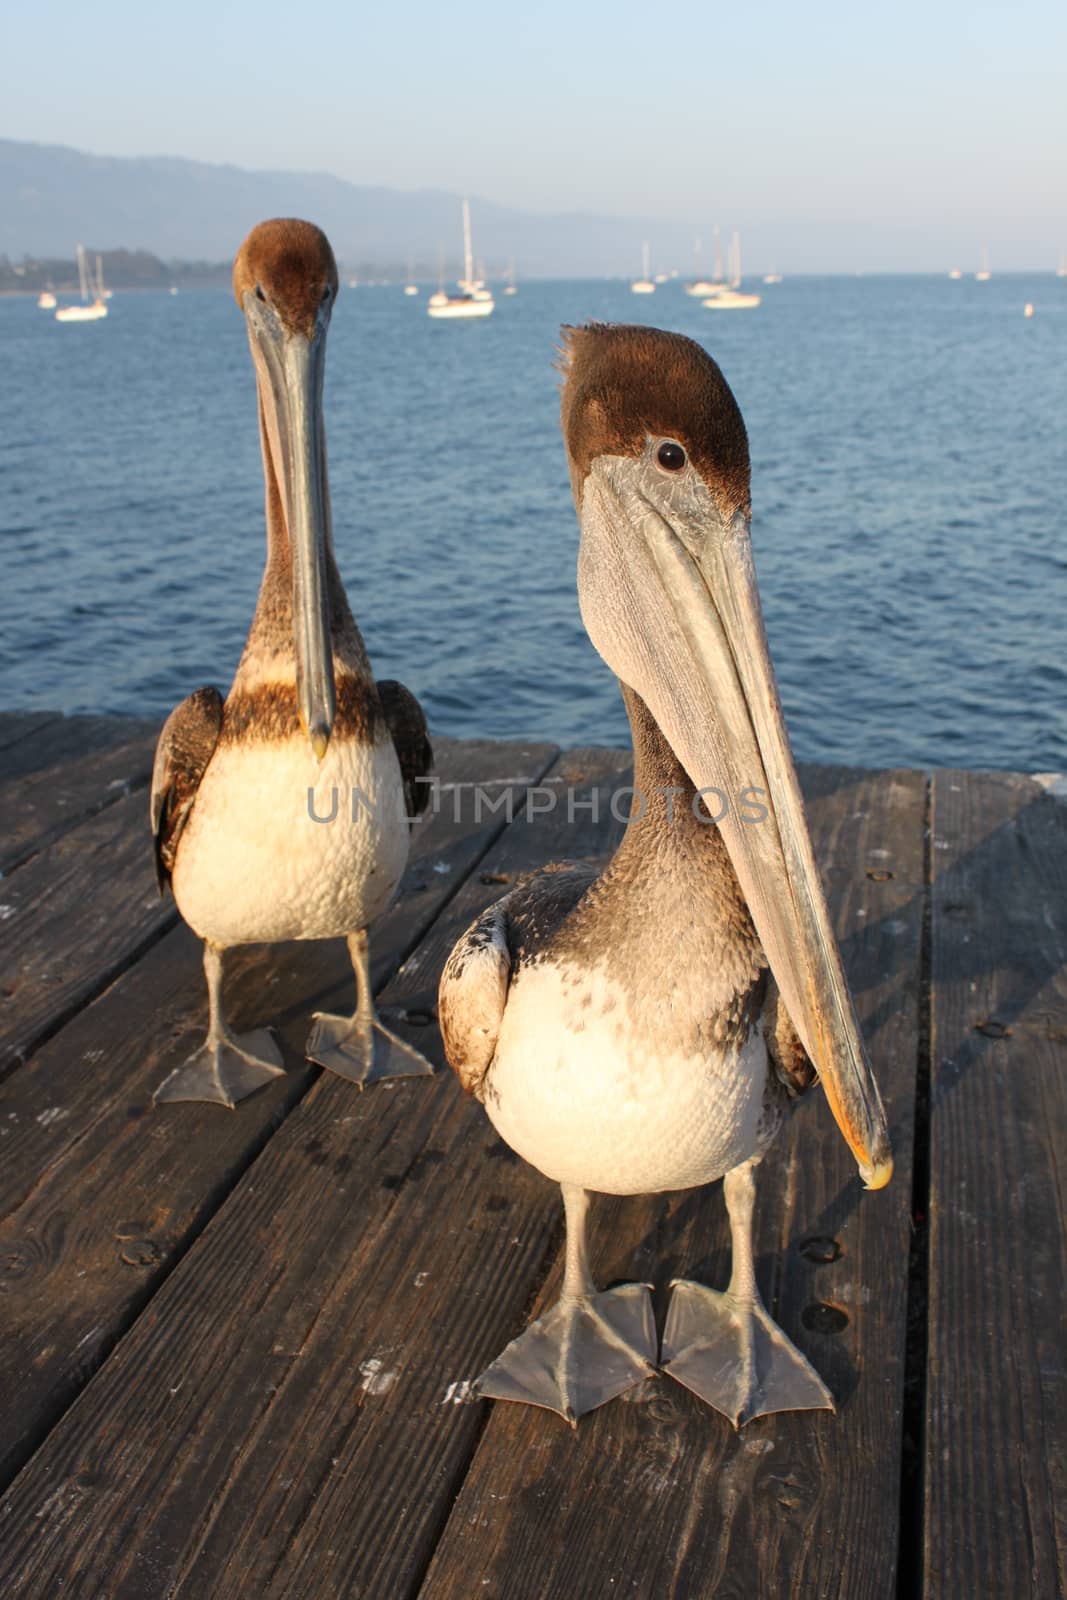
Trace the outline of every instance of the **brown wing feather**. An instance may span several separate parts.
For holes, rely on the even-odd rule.
[[[781,999],[776,983],[768,973],[768,989],[761,1016],[761,1022],[770,1060],[774,1070],[790,1097],[800,1096],[816,1081],[817,1074]]]
[[[480,1100],[484,1098],[484,1082],[494,1057],[510,981],[512,964],[508,943],[507,895],[480,915],[459,939],[448,957],[441,978],[438,1002],[438,1016],[447,1059],[465,1090]]]
[[[218,743],[223,713],[223,698],[214,687],[203,687],[188,697],[170,715],[164,725],[157,744],[153,771],[150,808],[157,881],[162,895],[170,880],[181,834],[193,807],[201,780]]]
[[[447,1059],[466,1091],[483,1101],[513,976],[525,965],[539,961],[561,926],[597,878],[596,869],[586,863],[554,863],[522,876],[507,894],[481,914],[458,940],[446,962],[439,989],[438,1016]]]
[[[377,684],[380,702],[399,759],[409,819],[417,817],[426,809],[430,798],[430,785],[427,781],[433,767],[433,754],[425,716],[417,699],[404,685],[395,680],[381,680]]]

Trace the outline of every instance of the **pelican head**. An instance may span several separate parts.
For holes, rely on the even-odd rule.
[[[272,475],[280,496],[291,560],[294,644],[298,707],[302,725],[319,761],[326,753],[336,709],[327,568],[331,535],[322,408],[326,337],[339,280],[328,238],[313,224],[293,219],[276,219],[259,224],[248,236],[237,254],[233,275],[234,293],[246,319],[259,390],[264,454],[269,486]]]
[[[750,478],[747,436],[739,408],[718,366],[696,343],[677,335],[639,327],[595,326],[564,330],[562,420],[581,532],[577,582],[583,620],[595,648],[617,676],[642,698],[695,786],[736,796],[746,787],[761,790],[769,814],[762,822],[742,821],[734,804],[718,825],[784,1003],[823,1084],[831,1109],[868,1188],[881,1188],[891,1177],[892,1160],[884,1112],[862,1041],[821,887],[765,634],[750,544]]]

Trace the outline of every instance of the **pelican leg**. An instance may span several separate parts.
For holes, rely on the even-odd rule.
[[[219,1103],[231,1108],[284,1073],[281,1053],[268,1030],[261,1029],[239,1037],[231,1033],[224,1019],[222,998],[223,952],[221,947],[205,940],[204,967],[209,999],[209,1024],[207,1037],[201,1048],[171,1072],[155,1092],[154,1102],[195,1101]]]
[[[729,1171],[723,1182],[732,1235],[733,1263],[729,1288],[723,1294],[686,1280],[675,1280],[664,1333],[661,1357],[664,1370],[730,1419],[736,1429],[755,1417],[781,1411],[834,1408],[833,1397],[812,1366],[771,1318],[764,1307],[755,1280],[752,1241],[756,1159]]]
[[[433,1074],[433,1066],[420,1052],[384,1026],[375,1014],[369,971],[368,936],[365,930],[349,936],[347,943],[356,979],[357,1005],[351,1018],[317,1012],[305,1049],[307,1058],[362,1087],[386,1078]]]
[[[656,1372],[656,1340],[651,1298],[647,1285],[632,1283],[598,1293],[589,1270],[586,1248],[587,1192],[579,1187],[561,1185],[566,1213],[566,1262],[563,1288],[558,1303],[508,1346],[497,1360],[476,1380],[475,1391],[479,1396],[530,1403],[554,1410],[575,1427],[578,1416],[595,1409]]]

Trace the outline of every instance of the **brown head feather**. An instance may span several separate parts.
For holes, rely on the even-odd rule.
[[[583,483],[593,461],[600,454],[639,456],[649,435],[674,438],[683,444],[725,517],[750,512],[750,470],[747,434],[738,405],[717,364],[697,343],[681,335],[645,327],[594,323],[580,328],[564,327],[560,367],[563,375],[561,418],[576,500],[580,508]]]
[[[244,310],[245,296],[259,288],[287,329],[310,338],[315,326],[316,316],[328,288],[331,300],[337,293],[338,275],[334,256],[326,235],[316,225],[296,219],[274,219],[257,225],[246,238],[236,257],[233,273],[233,289],[239,306]]]

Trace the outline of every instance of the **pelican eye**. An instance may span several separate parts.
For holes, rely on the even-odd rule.
[[[267,300],[261,286],[257,283],[255,290],[256,298],[263,302]]]
[[[687,454],[683,446],[674,440],[666,440],[659,445],[656,455],[657,464],[666,472],[675,473],[679,472],[685,468],[688,462]]]
[[[331,296],[331,288],[329,284],[323,289],[322,301],[324,303],[328,302]]]

